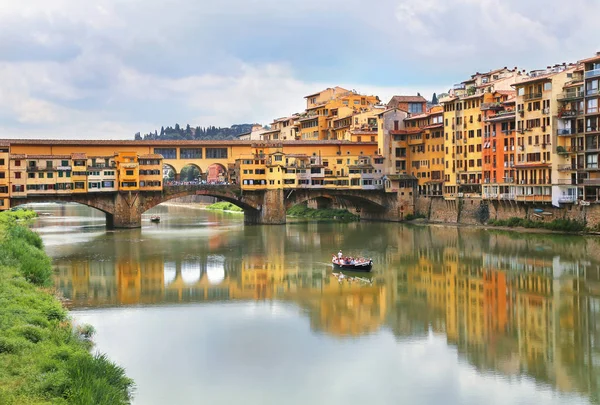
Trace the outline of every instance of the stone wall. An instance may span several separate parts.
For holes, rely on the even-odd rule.
[[[429,220],[433,222],[454,223],[458,223],[458,205],[457,201],[447,201],[442,198],[432,198],[431,200]]]
[[[432,204],[432,198],[428,197],[417,197],[415,203],[415,213],[418,213],[424,215],[429,218]]]

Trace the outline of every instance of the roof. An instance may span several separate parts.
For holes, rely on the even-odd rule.
[[[368,130],[353,130],[352,129],[351,134],[360,135],[374,135],[378,133],[378,131]]]
[[[597,52],[595,56],[578,61],[578,63],[588,63],[596,61],[600,61],[600,52]]]
[[[416,115],[415,115],[405,118],[405,122],[406,121],[412,120],[425,118],[427,117],[431,114],[429,113],[424,113]]]
[[[71,156],[72,159],[87,159],[87,157],[86,153],[72,153]]]
[[[407,96],[400,95],[396,96],[393,96],[391,100],[387,103],[387,107],[389,108],[391,106],[396,107],[401,103],[426,103],[427,100],[424,97],[420,96]]]
[[[10,159],[16,160],[20,159],[24,159],[28,156],[24,154],[11,154],[10,157]]]
[[[26,155],[26,158],[29,159],[71,159],[71,156],[69,155]]]
[[[143,159],[163,159],[163,156],[159,154],[142,154],[144,155],[139,155],[138,158]]]
[[[417,178],[415,176],[406,174],[392,174],[384,176],[386,177],[390,180],[415,180],[416,182]]]
[[[256,144],[257,140],[152,140],[144,140],[140,141],[130,140],[79,140],[31,139],[0,139],[0,142],[6,142],[10,145],[26,145],[65,146],[81,147],[92,146],[108,146],[112,147],[129,146],[158,147],[173,146],[171,147],[184,146],[252,146]],[[275,147],[279,145],[287,146],[298,145],[355,145],[355,142],[340,140],[288,140],[280,141],[260,141],[260,144],[266,147]],[[27,155],[22,155],[24,159]]]

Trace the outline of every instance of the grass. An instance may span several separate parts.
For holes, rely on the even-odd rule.
[[[355,221],[359,220],[359,216],[355,215],[344,209],[315,209],[309,208],[303,205],[295,205],[287,211],[287,215],[292,217],[296,217],[316,219],[320,220],[327,219],[332,219],[344,221]]]
[[[229,202],[217,202],[206,207],[206,209],[211,210],[219,210],[226,211],[239,212],[243,212],[243,209]]]
[[[512,217],[507,220],[490,220],[486,223],[491,226],[506,227],[519,227],[539,229],[544,229],[553,231],[572,232],[582,232],[586,230],[586,227],[584,223],[568,219],[556,219],[550,222],[534,221],[516,217]]]
[[[417,219],[426,219],[426,217],[425,215],[418,212],[414,214],[408,214],[404,219],[407,221],[409,221]]]
[[[103,355],[94,355],[90,353],[93,328],[84,325],[75,330],[60,302],[45,288],[52,283],[52,269],[50,259],[44,254],[41,238],[17,220],[27,219],[31,214],[5,212],[0,214],[0,324],[0,404],[14,405],[45,404],[130,404],[133,388],[133,381],[126,377],[124,370],[111,362]]]

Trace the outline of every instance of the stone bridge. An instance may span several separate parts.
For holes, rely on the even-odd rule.
[[[61,195],[48,195],[30,196],[20,199],[11,199],[11,207],[29,203],[42,202],[74,202],[100,210],[106,214],[108,228],[131,228],[140,227],[142,213],[166,201],[184,196],[197,195],[209,196],[233,203],[243,209],[245,224],[286,224],[286,210],[295,205],[310,201],[320,208],[328,207],[333,205],[350,209],[360,215],[361,219],[396,221],[401,220],[404,212],[412,212],[412,207],[404,203],[397,193],[387,193],[382,190],[299,189],[289,189],[241,190],[240,186],[228,185],[183,185],[179,186],[165,186],[162,191],[151,192],[147,191],[139,192],[91,193]]]

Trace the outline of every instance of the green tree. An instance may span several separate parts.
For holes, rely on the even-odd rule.
[[[435,92],[434,92],[432,97],[432,101],[431,101],[433,105],[435,105],[439,104],[437,96]]]

